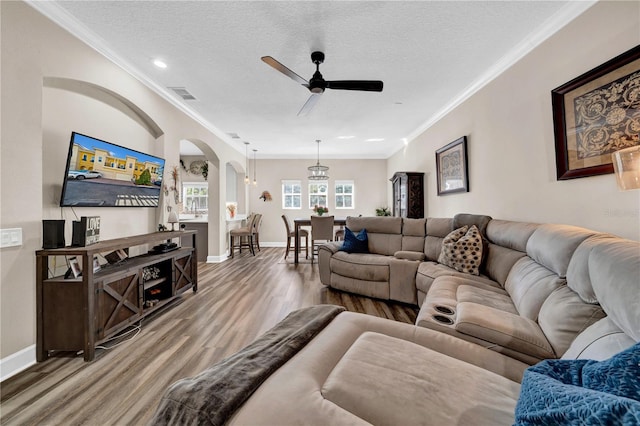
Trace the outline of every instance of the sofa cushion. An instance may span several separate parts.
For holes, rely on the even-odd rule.
[[[538,320],[539,325],[551,344],[557,357],[561,357],[569,347],[578,334],[582,332],[588,327],[606,315],[599,305],[587,304],[582,301],[578,295],[565,285],[557,289],[546,299],[541,308]]]
[[[612,321],[610,317],[606,317],[599,320],[580,333],[562,356],[563,359],[588,359],[601,360],[606,359],[621,351],[626,349],[636,343],[633,339],[626,334]]]
[[[422,218],[404,218],[402,224],[402,232],[403,236],[411,236],[424,237],[426,234],[426,219]]]
[[[457,303],[467,302],[479,304],[490,307],[494,309],[511,313],[517,315],[518,313],[510,297],[505,293],[499,293],[495,288],[488,289],[473,285],[459,285],[456,293]]]
[[[616,238],[601,241],[592,251],[589,257],[589,271],[593,288],[598,301],[617,326],[636,341],[640,341],[640,242]]]
[[[527,255],[517,261],[512,268],[505,283],[505,287],[512,299],[520,314],[525,317],[533,320],[537,320],[542,305],[549,295],[556,289],[565,284],[565,279],[558,277],[558,275],[536,262]]]
[[[509,273],[516,262],[521,258],[525,256],[525,253],[515,250],[497,245],[497,244],[488,243],[485,248],[486,250],[484,270],[488,276],[504,286]]]
[[[461,213],[454,216],[452,225],[454,229],[456,229],[464,226],[468,226],[470,227],[474,225],[477,227],[481,235],[484,236],[486,235],[486,228],[492,219],[490,216],[485,215],[469,214],[465,213]]]
[[[571,258],[576,248],[587,238],[596,233],[580,227],[565,225],[541,224],[533,233],[527,242],[527,253],[530,257],[554,272],[563,278],[566,276],[568,265]]]
[[[344,234],[344,240],[340,250],[349,253],[368,253],[368,240],[367,236],[366,227],[360,230],[357,235],[352,232],[348,227],[345,227]]]
[[[578,246],[570,260],[567,271],[567,285],[580,296],[581,299],[587,303],[599,303],[592,286],[589,271],[589,257],[592,250],[603,238],[614,238],[607,234],[597,234],[586,239]]]
[[[421,312],[430,310],[433,315],[437,313],[436,307],[441,306],[451,308],[455,313],[456,307],[460,300],[459,297],[466,301],[475,301],[484,300],[491,304],[495,300],[496,306],[501,306],[506,310],[510,312],[517,313],[511,302],[505,302],[509,299],[507,293],[499,286],[481,283],[463,277],[443,276],[435,280],[428,292],[421,309]],[[473,293],[477,290],[477,294]]]
[[[475,303],[464,302],[458,304],[455,325],[455,330],[462,333],[499,345],[503,347],[541,359],[550,358],[555,358],[553,349],[538,325],[533,321],[518,315]]]
[[[509,424],[513,421],[512,392],[518,387],[504,378],[492,377],[487,371],[408,341],[378,333],[366,332],[358,338],[337,364],[322,387],[322,397],[371,424],[399,425],[404,424],[467,424],[476,423],[481,419],[489,420],[493,424]]]
[[[355,217],[349,216],[346,220],[346,226],[350,228],[352,231],[357,232],[366,227],[368,233],[377,233],[402,235],[402,218],[398,217]]]
[[[416,285],[418,290],[424,293],[428,292],[435,279],[439,277],[456,277],[475,282],[491,287],[500,287],[494,280],[482,275],[477,276],[459,272],[452,268],[435,262],[427,261],[419,264],[416,280]]]
[[[373,254],[355,253],[351,254],[346,252],[341,251],[334,254],[330,261],[330,267],[332,272],[341,276],[370,281],[389,281],[389,257],[380,255]]]
[[[474,275],[479,275],[479,270],[482,259],[483,246],[482,238],[478,229],[474,224],[470,228],[466,226],[457,229],[451,232],[444,240],[442,244],[442,250],[438,259],[439,263],[452,267],[460,272],[467,273]]]
[[[493,219],[487,224],[486,235],[488,240],[500,246],[525,253],[527,241],[540,224],[533,223],[510,221]]]

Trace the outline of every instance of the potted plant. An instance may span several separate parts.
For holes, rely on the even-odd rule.
[[[389,211],[389,207],[379,207],[381,208],[376,208],[376,216],[391,216],[391,212]]]
[[[313,210],[318,216],[322,216],[324,213],[328,213],[329,212],[328,208],[323,206],[315,205],[313,209]]]

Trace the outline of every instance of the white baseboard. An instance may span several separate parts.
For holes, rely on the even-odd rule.
[[[228,257],[227,253],[223,254],[225,255],[217,256],[207,256],[206,263],[220,263],[226,260]]]
[[[36,345],[32,345],[19,351],[0,360],[0,381],[7,379],[22,371],[36,363]]]
[[[260,246],[263,247],[286,247],[286,242],[260,242]]]
[[[228,250],[224,255],[218,256],[207,256],[206,263],[219,263],[223,262],[230,257]],[[260,245],[262,247],[282,247],[282,248],[286,247],[286,242],[261,242]]]

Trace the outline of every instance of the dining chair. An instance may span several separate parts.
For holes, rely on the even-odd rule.
[[[256,221],[254,224],[254,240],[256,247],[259,251],[261,251],[259,241],[259,231],[261,224],[262,216],[264,215],[260,214],[256,214],[257,218],[256,217]]]
[[[254,244],[255,230],[255,224],[258,219],[259,221],[259,214],[252,215],[250,221],[248,221],[247,226],[239,228],[233,229],[230,232],[230,240],[229,249],[231,258],[234,258],[235,247],[239,249],[239,253],[242,253],[242,247],[248,247],[251,253],[255,256]],[[238,243],[236,246],[236,237]]]
[[[295,230],[292,230],[287,216],[283,214],[282,218],[285,224],[287,235],[287,242],[285,254],[284,258],[286,259],[290,250],[292,246],[291,240],[294,239],[293,247],[295,248]],[[305,258],[308,258],[309,243],[308,245],[309,234],[308,231],[303,229],[299,229],[299,235],[301,239],[304,238],[305,240],[305,246],[299,248],[300,252],[304,247],[305,253]]]
[[[311,258],[311,263],[313,264],[315,255],[317,252],[317,247],[326,242],[333,241],[334,236],[333,232],[334,222],[334,216],[311,216],[311,230],[312,240],[311,249],[312,253]]]

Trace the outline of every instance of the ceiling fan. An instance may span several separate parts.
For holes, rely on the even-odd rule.
[[[316,70],[311,79],[308,81],[304,79],[271,56],[263,56],[261,60],[283,74],[310,90],[311,95],[298,113],[298,115],[304,115],[310,112],[319,99],[321,95],[326,89],[368,91],[381,92],[383,88],[383,82],[375,80],[351,80],[329,81],[325,80],[319,70],[319,65],[323,63],[325,56],[323,52],[316,51],[311,54],[311,60],[316,66]]]

